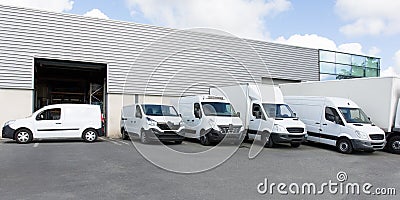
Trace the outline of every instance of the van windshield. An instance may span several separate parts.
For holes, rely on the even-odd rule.
[[[202,106],[204,114],[207,116],[237,116],[235,111],[230,103],[216,102],[202,102]]]
[[[368,118],[366,114],[359,108],[353,108],[339,107],[340,112],[341,112],[345,119],[347,123],[361,123],[370,124],[372,123]]]
[[[158,105],[144,104],[143,107],[145,114],[151,116],[178,116],[178,115],[174,107],[173,106],[163,105]]]
[[[268,117],[273,118],[295,118],[295,117],[292,111],[288,105],[284,104],[268,104],[264,103],[263,106],[264,109]]]

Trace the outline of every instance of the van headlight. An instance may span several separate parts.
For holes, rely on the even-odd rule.
[[[286,131],[285,127],[281,126],[282,125],[275,124],[273,128],[273,131],[271,132],[278,133],[286,132]]]
[[[355,133],[359,138],[364,139],[368,139],[368,135],[366,133],[356,130]]]
[[[11,121],[7,121],[4,125],[5,126],[7,126],[12,124],[16,121],[14,120],[9,120]]]
[[[208,121],[210,126],[211,127],[215,129],[217,126],[215,121],[211,119]]]
[[[157,121],[154,120],[148,117],[146,117],[147,121],[147,124],[150,126],[157,126]]]

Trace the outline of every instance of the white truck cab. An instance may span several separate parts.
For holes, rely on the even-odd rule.
[[[36,111],[30,116],[26,118],[9,121],[4,125],[2,132],[2,137],[16,140],[19,143],[28,143],[35,139],[60,138],[81,138],[88,142],[93,142],[100,136],[104,136],[104,132],[102,129],[102,117],[100,107],[97,105],[75,104],[59,104],[55,105],[46,106]]]
[[[191,138],[195,138],[199,139],[202,145],[209,145],[212,143],[221,141],[225,138],[228,140],[232,140],[236,143],[240,143],[244,137],[242,122],[230,102],[223,97],[211,95],[201,95],[199,96],[188,96],[177,99],[176,106],[182,116],[183,123],[185,124],[185,136]]]
[[[294,96],[285,96],[285,100],[294,110],[302,121],[306,124],[308,132],[307,140],[310,141],[336,146],[339,152],[344,153],[352,153],[354,150],[371,152],[383,149],[385,145],[385,132],[373,124],[358,105],[349,99],[333,97]]]
[[[264,141],[268,147],[272,147],[278,143],[289,143],[293,147],[300,147],[301,142],[305,141],[306,133],[305,124],[295,116],[290,107],[284,102],[282,94],[278,86],[256,84],[245,84],[218,88],[210,88],[210,94],[226,96],[240,114],[242,120],[249,139],[253,139]]]
[[[184,133],[182,132],[184,128],[181,117],[178,114],[174,107],[170,105],[152,104],[136,104],[132,105],[124,106],[121,113],[121,123],[120,123],[122,138],[127,140],[131,134],[135,134],[139,136],[142,143],[147,143],[158,140],[162,142],[174,142],[178,144],[182,143],[184,137]]]

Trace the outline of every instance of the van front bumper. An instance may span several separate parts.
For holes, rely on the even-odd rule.
[[[230,140],[236,140],[241,141],[239,140],[243,139],[243,135],[242,132],[236,133],[231,133],[225,134],[220,131],[214,129],[210,129],[212,130],[209,130],[207,134],[208,134],[208,139],[212,142],[219,142],[223,140],[223,139]]]
[[[306,139],[306,134],[298,134],[300,135],[295,134],[279,133],[271,133],[270,137],[271,137],[274,143],[301,143],[305,141]]]
[[[370,151],[381,150],[383,149],[385,145],[385,141],[374,141],[374,142],[362,140],[352,139],[351,142],[354,150],[359,151]]]
[[[5,138],[14,139],[14,136],[15,130],[13,129],[8,125],[6,126],[4,126],[2,130],[2,138]]]
[[[158,140],[162,142],[182,141],[184,140],[184,138],[182,130],[180,132],[174,131],[168,130],[170,131],[163,131],[163,132],[153,128],[152,128],[148,130],[145,130],[145,132],[150,140]]]

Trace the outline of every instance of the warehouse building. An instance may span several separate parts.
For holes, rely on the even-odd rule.
[[[214,33],[203,30],[180,30],[112,20],[91,18],[72,14],[58,13],[0,5],[0,87],[1,109],[0,123],[4,124],[8,120],[29,116],[32,112],[46,105],[60,103],[88,103],[101,105],[106,119],[107,136],[119,137],[120,110],[123,105],[136,102],[143,102],[144,98],[156,101],[162,96],[169,98],[184,95],[207,94],[209,86],[223,86],[251,82],[270,84],[278,83],[379,76],[380,64],[379,58],[315,49],[237,38],[228,34]]]

